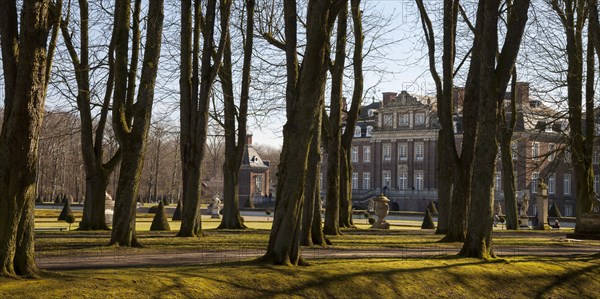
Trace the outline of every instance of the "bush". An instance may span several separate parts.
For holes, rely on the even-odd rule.
[[[59,221],[66,221],[68,215],[72,215],[72,213],[69,201],[66,201],[60,214],[58,218]]]
[[[373,225],[376,221],[377,220],[373,217],[369,217],[368,220],[369,224]]]
[[[365,212],[363,215],[364,218],[367,219],[371,216],[370,215],[368,212]]]
[[[265,210],[266,215],[269,215],[267,216],[271,215],[272,211],[270,209],[266,209],[268,210]]]
[[[429,210],[430,209],[426,209],[425,216],[422,224],[421,229],[435,229],[435,225],[432,218],[431,213]]]
[[[160,206],[157,205],[153,206],[148,209],[148,213],[151,214],[156,214],[157,210],[158,212],[159,207]]]
[[[76,219],[74,215],[71,213],[66,216],[66,221],[69,225],[69,230],[71,230],[71,226],[73,222],[74,223]]]
[[[559,210],[557,206],[553,201],[553,203],[549,210],[548,216],[551,217],[555,217],[560,218],[561,216],[560,210]]]
[[[163,201],[161,201],[158,207],[151,225],[150,230],[151,231],[170,231],[170,226],[167,218],[165,206]]]
[[[173,221],[178,220],[182,220],[181,211],[181,201],[182,200],[178,201],[177,206],[172,217],[172,219]]]
[[[430,212],[432,214],[438,214],[438,211],[433,201],[434,200],[430,200],[428,204],[427,208]]]

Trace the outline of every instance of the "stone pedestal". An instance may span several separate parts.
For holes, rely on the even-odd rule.
[[[107,193],[105,195],[105,223],[110,226],[112,225],[114,212],[114,201],[113,201],[111,196]]]
[[[373,199],[374,203],[374,207],[375,213],[378,218],[376,222],[372,226],[371,228],[382,229],[390,229],[390,224],[383,219],[388,215],[389,211],[389,199],[385,195],[381,194]]]
[[[520,216],[519,217],[519,227],[524,228],[529,228],[529,217],[526,215],[522,215]]]
[[[538,221],[535,227],[536,230],[551,230],[550,226],[547,224],[548,216],[548,193],[547,186],[541,178],[540,182],[537,187],[537,195],[536,199],[537,209],[537,219]]]

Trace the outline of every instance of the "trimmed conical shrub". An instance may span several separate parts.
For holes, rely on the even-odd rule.
[[[72,215],[72,213],[69,201],[66,201],[60,214],[58,218],[59,221],[66,221],[68,215]]]
[[[430,200],[428,204],[427,208],[430,212],[432,214],[438,214],[438,211],[433,201],[434,200]]]
[[[421,229],[435,229],[435,225],[429,209],[426,209],[425,217],[424,217]]]
[[[181,199],[178,203],[173,215],[172,218],[173,221],[180,220],[182,220],[181,209]]]
[[[553,203],[549,210],[548,216],[551,217],[558,217],[558,218],[562,217],[560,211],[554,201]]]
[[[150,231],[170,231],[170,226],[168,222],[166,211],[165,207],[163,202],[161,201],[156,212],[150,228]]]

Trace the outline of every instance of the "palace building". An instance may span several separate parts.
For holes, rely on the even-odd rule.
[[[363,207],[367,200],[383,192],[391,201],[390,205],[393,210],[423,211],[430,200],[437,201],[437,170],[438,160],[445,157],[438,157],[437,144],[439,125],[436,108],[435,98],[412,96],[406,90],[399,93],[383,92],[382,100],[362,107],[359,124],[357,125],[351,151],[353,200],[356,207]],[[516,179],[517,200],[520,201],[526,193],[531,199],[535,194],[538,180],[543,178],[548,185],[550,205],[555,202],[563,216],[575,216],[575,185],[568,148],[564,144],[568,123],[562,115],[539,100],[529,97],[529,83],[518,83],[516,92],[517,120],[511,145]],[[464,88],[455,88],[454,93],[454,127],[456,144],[460,152],[462,138],[462,104],[464,97]],[[498,153],[495,182],[495,200],[500,203],[504,211],[504,198],[502,182],[502,164]],[[321,176],[322,183],[326,181],[326,156],[324,158]],[[535,204],[530,204],[528,215],[535,215],[537,208]],[[505,104],[510,112],[510,93],[506,93]],[[600,176],[595,176],[596,191],[600,186]],[[594,163],[596,166],[600,159],[595,156]],[[323,197],[326,188],[322,187]]]

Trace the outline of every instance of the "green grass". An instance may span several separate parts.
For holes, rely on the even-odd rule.
[[[177,297],[198,298],[349,298],[424,298],[431,297],[474,298],[571,298],[596,297],[600,281],[600,260],[596,257],[591,258],[554,259],[520,258],[488,262],[472,259],[444,258],[434,259],[407,259],[314,260],[309,267],[290,267],[266,265],[250,262],[191,267],[160,267],[65,271],[44,273],[43,278],[35,280],[0,279],[0,298],[173,298]]]

